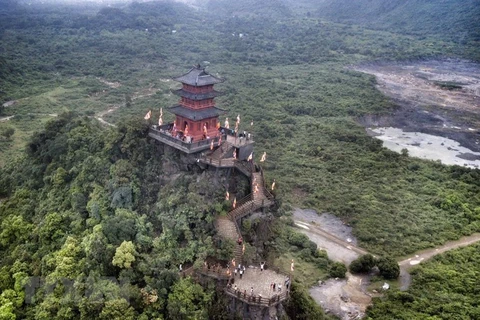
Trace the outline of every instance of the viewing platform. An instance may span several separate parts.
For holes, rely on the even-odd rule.
[[[211,149],[213,140],[213,148],[219,147],[221,143],[225,142],[230,146],[237,148],[239,157],[244,157],[248,156],[247,153],[253,151],[253,146],[254,142],[252,134],[244,133],[239,134],[236,137],[233,130],[221,127],[219,128],[216,136],[201,140],[196,141],[192,141],[192,138],[188,136],[184,136],[184,132],[180,130],[172,131],[173,123],[169,123],[160,126],[156,125],[150,126],[148,135],[156,140],[189,154],[195,153]]]
[[[249,266],[245,271],[241,280],[239,275],[234,276],[233,281],[225,288],[225,292],[229,295],[250,305],[269,306],[273,306],[287,299],[289,295],[290,285],[290,277],[270,269],[266,269],[261,271],[259,267]],[[272,284],[276,285],[274,290]]]
[[[155,125],[150,127],[148,135],[156,140],[166,144],[183,152],[190,154],[200,152],[211,148],[212,140],[214,148],[219,146],[220,136],[224,142],[227,138],[225,134],[218,134],[218,136],[202,140],[196,141],[191,141],[188,136],[184,136],[182,131],[178,131],[175,133],[172,132],[173,123],[165,124],[161,126]]]

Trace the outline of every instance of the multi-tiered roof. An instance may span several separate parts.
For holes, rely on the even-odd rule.
[[[217,131],[218,117],[227,111],[215,106],[214,98],[222,94],[214,89],[215,84],[225,81],[206,72],[204,67],[197,65],[184,74],[174,79],[174,80],[182,83],[182,89],[172,90],[173,93],[181,98],[178,104],[171,107],[167,110],[176,115],[175,123],[180,130],[184,130],[188,126],[187,134],[195,140],[217,135]]]

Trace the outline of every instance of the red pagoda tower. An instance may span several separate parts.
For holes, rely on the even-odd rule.
[[[177,90],[172,90],[172,93],[181,97],[178,104],[167,109],[175,115],[175,129],[185,137],[185,141],[194,143],[199,141],[213,138],[219,135],[219,116],[227,112],[215,106],[214,98],[222,93],[214,90],[214,85],[223,82],[224,80],[213,76],[208,73],[199,64],[184,74],[174,79],[174,80],[182,83],[182,88]]]

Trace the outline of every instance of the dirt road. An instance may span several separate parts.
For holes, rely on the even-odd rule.
[[[354,260],[360,256],[367,253],[367,251],[355,245],[356,241],[351,232],[351,228],[343,224],[339,219],[332,215],[324,214],[320,216],[313,210],[309,210],[295,209],[293,218],[297,227],[299,227],[301,232],[308,236],[310,240],[316,243],[319,249],[326,250],[330,259],[336,261],[342,262],[348,266]],[[345,320],[350,319],[361,318],[365,313],[366,308],[371,302],[371,296],[365,289],[369,279],[365,276],[354,275],[347,273],[347,279],[329,279],[320,285],[310,288],[309,292],[312,297],[327,313],[331,313]]]
[[[400,277],[400,290],[407,290],[411,282],[411,277],[408,271],[414,266],[433,257],[434,256],[445,252],[454,249],[470,245],[480,241],[480,234],[477,233],[472,235],[460,238],[459,240],[453,241],[448,242],[441,246],[435,248],[423,250],[416,253],[410,256],[405,258],[399,262],[401,272]]]

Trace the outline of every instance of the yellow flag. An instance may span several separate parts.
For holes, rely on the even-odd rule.
[[[151,118],[151,115],[152,113],[150,109],[144,117],[145,120],[147,120]]]

